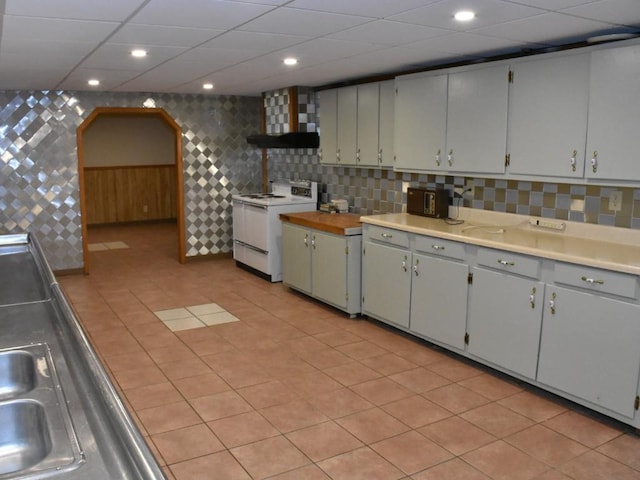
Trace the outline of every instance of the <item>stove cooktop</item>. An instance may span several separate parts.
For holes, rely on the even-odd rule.
[[[261,199],[280,198],[286,198],[286,196],[284,195],[279,195],[271,193],[257,193],[253,194],[245,194],[241,195],[242,198],[257,199]]]

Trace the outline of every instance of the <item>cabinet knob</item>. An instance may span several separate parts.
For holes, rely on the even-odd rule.
[[[572,172],[575,172],[576,170],[577,156],[577,150],[573,150],[572,155],[570,158],[570,164]]]
[[[413,267],[413,269],[415,276],[419,276],[418,266],[419,262],[419,259],[416,259],[415,263]]]
[[[308,247],[308,234],[305,234],[304,241],[305,247],[309,248]]]
[[[445,247],[441,245],[433,244],[432,247],[432,249],[437,250],[445,250]]]
[[[322,151],[321,147],[319,150],[318,148],[318,156],[321,161],[323,157]]]
[[[535,301],[536,287],[533,287],[530,295],[529,298],[530,305],[533,310],[535,307]]]
[[[452,166],[454,162],[453,152],[452,148],[449,152],[447,159],[449,166]]]
[[[381,233],[381,236],[385,239],[390,239],[394,236],[391,234],[385,233]]]
[[[555,292],[552,293],[552,297],[549,301],[549,306],[551,314],[555,314],[556,312],[555,304],[556,294]]]
[[[402,268],[404,272],[407,272],[407,256],[404,256],[404,259],[402,263]]]
[[[360,148],[358,148],[356,154],[356,163],[359,163],[360,161]]]
[[[313,235],[312,238],[311,244],[313,249],[315,250],[316,248],[316,243],[315,245],[316,237],[317,236]]]
[[[591,164],[593,173],[595,173],[597,172],[598,164],[598,151],[594,151],[590,162]]]
[[[382,149],[379,149],[378,154],[378,161],[381,161],[382,159]]]
[[[507,266],[514,266],[515,264],[515,263],[510,261],[499,259],[497,261],[500,265]]]
[[[435,160],[436,166],[440,166],[441,164],[441,151],[442,150],[438,149],[435,156]]]

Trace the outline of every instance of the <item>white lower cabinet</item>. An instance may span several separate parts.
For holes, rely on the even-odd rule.
[[[284,222],[282,227],[283,249],[283,283],[291,287],[310,295],[353,315],[360,313],[361,309],[360,297],[361,293],[361,235],[338,235]]]
[[[638,381],[640,370],[640,305],[604,297],[590,292],[548,285],[545,294],[546,305],[542,332],[537,380],[543,384],[631,419],[637,414]]]
[[[365,239],[363,253],[363,313],[370,315],[382,321],[408,328],[409,322],[411,283],[411,253],[408,249],[392,245],[379,244]]]
[[[482,268],[472,268],[473,282],[471,289],[468,316],[468,350],[470,354],[503,368],[517,373],[531,379],[535,379],[541,326],[544,286],[543,282]]]

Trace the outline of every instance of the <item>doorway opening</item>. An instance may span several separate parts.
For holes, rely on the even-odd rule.
[[[77,127],[77,147],[80,203],[83,244],[83,251],[84,273],[88,275],[90,268],[88,238],[88,218],[87,193],[86,189],[87,181],[85,169],[86,163],[86,142],[87,130],[99,119],[112,119],[116,117],[123,117],[132,119],[141,118],[151,118],[158,119],[169,128],[173,135],[172,143],[173,163],[172,173],[175,181],[175,205],[170,205],[171,209],[175,211],[178,240],[178,260],[181,264],[186,262],[184,211],[184,194],[182,166],[183,162],[182,149],[182,130],[172,117],[160,108],[126,108],[98,107]],[[135,207],[140,209],[146,213],[149,205],[139,205]]]

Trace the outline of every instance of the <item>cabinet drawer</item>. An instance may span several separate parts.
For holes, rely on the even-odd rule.
[[[634,275],[571,264],[557,263],[555,266],[555,283],[569,285],[593,291],[611,294],[634,299],[638,297],[638,277]]]
[[[416,236],[415,245],[415,250],[429,254],[461,260],[465,260],[465,249],[464,244],[458,242],[432,237],[420,236]]]
[[[493,269],[520,275],[532,278],[539,278],[540,274],[541,262],[539,259],[533,258],[525,255],[504,251],[480,248],[477,253],[477,264]]]
[[[406,248],[409,246],[409,233],[398,230],[381,227],[378,226],[366,225],[366,237],[371,240],[378,242],[394,245]]]

